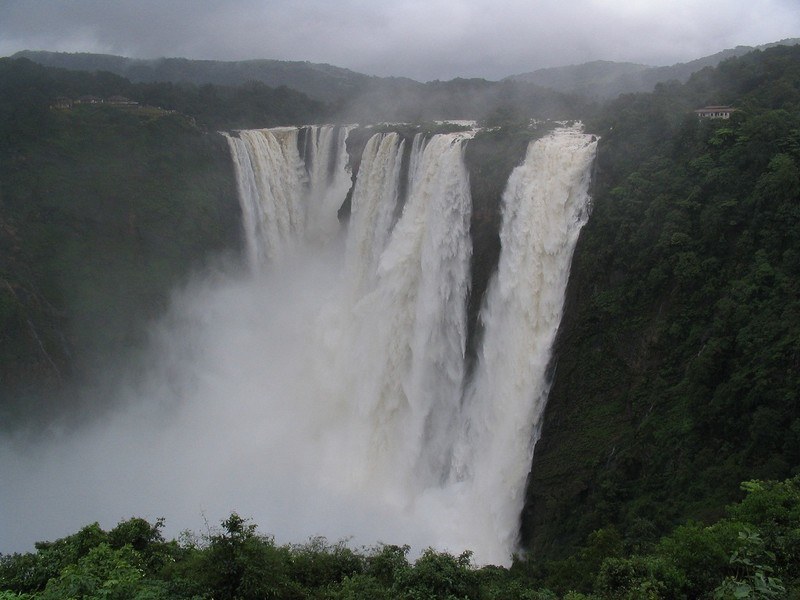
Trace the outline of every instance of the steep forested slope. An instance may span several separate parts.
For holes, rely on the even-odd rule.
[[[142,324],[164,307],[170,288],[213,252],[238,246],[238,205],[228,150],[221,136],[205,133],[188,116],[155,108],[85,105],[59,110],[50,107],[57,95],[87,93],[118,94],[128,83],[109,75],[94,76],[49,70],[25,61],[0,61],[0,399],[0,424],[13,427],[16,413],[31,410],[44,417],[52,408],[39,404],[54,391],[62,391],[85,374],[89,363],[115,363],[143,337]],[[75,409],[74,396],[65,407]]]
[[[677,81],[684,83],[695,73],[707,67],[715,67],[724,60],[744,55],[757,49],[762,50],[778,45],[792,46],[798,43],[798,38],[792,38],[754,48],[749,46],[739,46],[684,63],[679,63],[669,66],[653,67],[632,63],[621,63],[603,60],[574,65],[541,69],[536,71],[510,76],[508,80],[532,83],[565,93],[576,94],[584,97],[610,100],[624,93],[651,92],[659,82]]]
[[[779,47],[722,63],[718,69],[701,71],[685,85],[659,85],[654,94],[622,96],[589,126],[603,136],[598,155],[594,211],[576,250],[565,312],[553,364],[553,382],[542,438],[537,445],[523,522],[523,539],[538,557],[562,555],[596,529],[613,524],[631,544],[646,542],[686,518],[706,519],[718,516],[724,504],[738,497],[740,481],[755,478],[785,478],[800,470],[800,79],[800,47]],[[738,109],[730,120],[699,120],[691,109],[710,104],[734,104]]]

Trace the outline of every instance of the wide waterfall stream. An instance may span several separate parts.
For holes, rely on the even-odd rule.
[[[546,367],[560,317],[574,244],[588,216],[588,188],[596,141],[576,128],[563,128],[530,143],[523,163],[513,171],[502,200],[501,257],[480,311],[484,331],[473,371],[466,368],[467,302],[470,289],[470,182],[463,155],[471,133],[442,134],[405,140],[397,133],[376,133],[367,141],[353,182],[346,143],[351,127],[319,126],[233,132],[227,136],[238,180],[248,268],[222,269],[176,293],[168,316],[154,328],[151,361],[118,391],[128,408],[79,436],[63,436],[57,444],[32,451],[10,443],[1,448],[0,466],[17,484],[0,492],[9,521],[0,526],[0,536],[53,538],[99,518],[105,527],[133,515],[166,517],[169,531],[200,528],[204,517],[213,525],[234,510],[283,542],[301,542],[315,534],[367,545],[382,542],[450,550],[472,550],[478,563],[508,564],[516,545],[525,484],[547,394]],[[340,222],[339,211],[349,193],[350,216]]]
[[[340,285],[317,318],[316,339],[308,349],[313,361],[305,376],[318,382],[319,396],[310,400],[326,417],[314,435],[333,485],[343,491],[358,490],[380,507],[388,507],[423,525],[431,537],[426,543],[452,548],[471,548],[479,561],[504,562],[514,548],[525,483],[547,393],[545,374],[550,349],[559,323],[572,252],[587,213],[589,173],[595,150],[594,139],[574,129],[562,129],[531,144],[524,161],[512,174],[503,199],[502,252],[498,270],[481,313],[485,333],[476,372],[469,381],[465,379],[466,303],[470,285],[470,187],[463,154],[469,135],[457,133],[414,138],[407,174],[400,171],[404,142],[397,133],[375,133],[365,147],[355,183]],[[325,240],[307,223],[333,223],[346,186],[344,134],[333,140],[333,127],[311,128],[305,139],[312,144],[312,168],[305,168],[297,150],[297,129],[245,131],[228,138],[234,156],[253,269],[269,269],[294,249],[312,246],[325,253]],[[317,192],[328,185],[340,191],[339,203]],[[405,176],[407,197],[400,211],[401,177]],[[320,171],[331,184],[320,184]]]

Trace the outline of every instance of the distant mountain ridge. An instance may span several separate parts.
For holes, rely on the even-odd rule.
[[[800,44],[800,38],[790,38],[776,42],[755,47],[747,46],[739,46],[691,61],[670,66],[655,67],[639,64],[599,60],[570,66],[540,69],[536,71],[508,76],[506,80],[530,83],[546,87],[565,93],[571,93],[600,100],[611,99],[623,93],[652,91],[656,84],[660,82],[675,80],[685,83],[692,74],[706,67],[714,67],[724,60],[746,54],[754,50],[759,50],[782,45],[790,46]]]
[[[502,113],[509,119],[524,107],[528,110],[534,107],[536,118],[555,119],[577,118],[582,102],[559,92],[522,82],[456,78],[452,80],[423,83],[408,78],[370,76],[330,65],[265,59],[233,62],[165,58],[152,60],[134,59],[110,55],[79,53],[74,54],[39,51],[21,51],[12,56],[12,60],[25,59],[46,68],[83,72],[108,72],[126,79],[135,85],[155,83],[182,83],[200,86],[206,84],[235,87],[255,81],[263,83],[270,88],[285,87],[328,105],[318,116],[327,119],[343,119],[350,122],[417,121],[444,119],[479,119]],[[168,98],[161,97],[156,104],[190,114],[198,107],[178,106]]]
[[[654,68],[647,65],[598,60],[576,65],[540,69],[529,73],[509,76],[505,80],[530,83],[565,92],[576,93],[589,97],[610,98],[618,94],[617,90],[629,82],[634,82],[641,78],[643,73]]]
[[[685,83],[693,73],[707,67],[714,67],[724,60],[775,46],[800,44],[800,38],[790,38],[756,47],[739,46],[688,62],[667,66],[656,67],[640,64],[599,60],[576,65],[548,68],[509,76],[498,82],[456,79],[449,82],[431,82],[424,84],[408,78],[371,76],[328,64],[268,59],[237,61],[200,60],[179,58],[137,59],[105,54],[52,52],[24,50],[16,53],[12,58],[26,58],[43,66],[82,71],[106,71],[122,76],[133,82],[168,82],[235,86],[251,81],[260,81],[271,87],[287,86],[316,100],[334,104],[347,102],[359,98],[392,104],[400,98],[410,98],[412,103],[425,103],[417,96],[435,92],[438,87],[451,84],[458,89],[466,82],[484,82],[490,87],[496,84],[519,84],[549,89],[555,92],[600,101],[611,99],[623,93],[649,92],[660,82],[675,80]]]
[[[330,102],[353,95],[375,78],[343,68],[317,63],[263,59],[236,61],[197,60],[180,58],[136,59],[112,55],[85,53],[69,53],[25,50],[14,54],[12,58],[26,58],[44,66],[84,71],[107,71],[124,77],[133,82],[165,82],[228,85],[237,85],[250,81],[260,81],[272,87],[286,86],[304,93],[314,99]]]

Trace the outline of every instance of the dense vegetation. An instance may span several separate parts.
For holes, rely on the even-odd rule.
[[[326,115],[325,105],[289,88],[283,87],[272,88],[259,81],[248,81],[235,86],[166,82],[134,83],[120,76],[104,71],[69,71],[64,69],[43,67],[24,58],[14,59],[0,59],[0,77],[3,101],[0,119],[10,121],[20,119],[38,134],[37,126],[42,124],[28,118],[35,112],[41,118],[46,118],[47,110],[60,96],[74,100],[86,95],[92,95],[104,99],[114,96],[124,96],[144,106],[179,112],[192,118],[199,127],[210,130],[273,126],[315,122]],[[3,140],[11,146],[17,143],[18,137],[11,136]],[[11,134],[19,134],[20,130],[11,130]]]
[[[579,97],[523,81],[494,82],[481,79],[458,79],[421,83],[410,79],[372,77],[327,65],[295,62],[262,60],[231,62],[178,59],[138,60],[115,56],[79,53],[26,52],[15,54],[51,67],[63,67],[82,71],[84,84],[89,77],[99,78],[125,90],[113,92],[147,103],[184,112],[217,129],[245,128],[330,121],[372,123],[387,121],[416,122],[437,119],[481,119],[499,110],[537,118],[575,118],[587,109],[587,103]],[[62,74],[79,72],[59,70]]]
[[[316,100],[329,102],[352,94],[369,80],[369,76],[331,65],[294,61],[267,60],[225,61],[187,59],[183,58],[135,59],[105,54],[23,51],[15,54],[12,58],[27,58],[45,66],[61,68],[78,71],[99,71],[113,73],[136,83],[148,83],[169,82],[180,84],[235,86],[257,81],[273,88],[284,86],[303,93]]]
[[[653,94],[623,96],[608,106],[589,126],[603,136],[599,149],[593,214],[576,249],[566,308],[554,364],[555,373],[541,441],[537,445],[523,525],[524,539],[538,557],[564,556],[595,530],[613,524],[628,543],[650,542],[687,517],[708,521],[720,515],[721,507],[740,496],[737,482],[753,478],[780,479],[798,474],[800,467],[800,94],[800,46],[753,53],[698,73],[686,85],[663,84]],[[711,104],[734,104],[738,109],[730,120],[699,120],[691,109]]]
[[[165,541],[161,533],[162,519],[153,524],[134,517],[105,532],[96,522],[65,538],[36,544],[36,552],[0,556],[0,600],[65,599],[212,599],[222,600],[301,599],[515,600],[666,599],[693,598],[800,598],[800,478],[780,483],[749,482],[743,485],[748,494],[744,501],[729,508],[727,517],[709,526],[688,522],[655,543],[626,549],[618,532],[610,527],[593,533],[588,547],[577,558],[540,565],[517,559],[510,569],[493,566],[474,567],[468,551],[457,556],[427,549],[411,563],[407,546],[384,545],[360,550],[317,537],[302,545],[279,545],[270,537],[257,533],[256,526],[234,513],[222,523],[222,527],[199,537],[185,533],[179,541]]]

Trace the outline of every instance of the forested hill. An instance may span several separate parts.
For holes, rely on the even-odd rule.
[[[332,65],[297,61],[262,60],[232,61],[195,60],[180,58],[138,59],[102,54],[35,51],[22,51],[15,54],[12,58],[26,58],[45,66],[92,72],[105,71],[124,77],[135,83],[166,82],[234,86],[257,81],[271,87],[285,86],[299,91],[320,101],[329,102],[352,96],[370,80],[369,76]]]
[[[576,249],[565,311],[553,364],[554,377],[541,438],[536,448],[523,523],[524,540],[538,557],[564,555],[595,530],[612,527],[632,547],[643,547],[686,518],[706,520],[720,515],[722,506],[740,496],[739,482],[755,478],[782,479],[800,471],[800,55],[800,46],[758,51],[697,73],[687,84],[658,85],[653,94],[620,96],[587,125],[600,135],[593,212]],[[692,110],[707,104],[729,104],[737,108],[730,120],[698,119]]]
[[[498,113],[519,118],[533,117],[537,118],[574,119],[587,110],[587,102],[575,96],[523,81],[493,81],[457,78],[452,80],[422,83],[406,78],[371,77],[329,65],[269,60],[259,60],[235,62],[203,61],[175,58],[148,61],[100,54],[24,51],[13,55],[48,67],[71,70],[103,81],[115,80],[117,89],[126,80],[127,95],[193,115],[220,128],[260,127],[288,122],[307,123],[328,120],[365,123],[387,121],[411,122],[440,119],[480,119]]]
[[[162,84],[134,84],[108,73],[91,74],[44,68],[25,59],[0,59],[0,428],[13,428],[26,421],[22,413],[55,419],[65,412],[82,419],[76,393],[61,403],[57,392],[69,393],[70,385],[86,379],[88,372],[121,363],[144,336],[143,324],[165,309],[172,288],[219,251],[239,251],[239,211],[230,157],[224,138],[207,130],[221,125],[282,124],[308,118],[320,105],[295,92],[258,86],[227,87]],[[52,107],[60,95],[73,100],[88,93],[105,98],[121,94],[141,104],[80,104]]]
[[[615,98],[622,93],[651,92],[657,83],[676,80],[682,83],[686,82],[691,75],[707,67],[715,67],[724,60],[744,55],[755,50],[762,50],[779,45],[791,46],[800,42],[799,38],[792,38],[754,48],[749,46],[739,46],[687,62],[657,67],[639,64],[608,61],[596,61],[575,65],[540,69],[536,71],[509,76],[509,80],[532,83],[565,93],[577,94],[584,97],[608,100]]]

